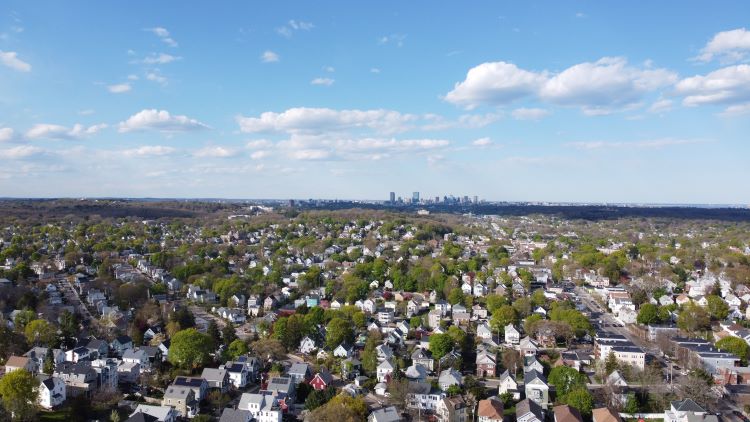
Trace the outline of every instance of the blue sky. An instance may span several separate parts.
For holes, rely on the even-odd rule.
[[[487,200],[683,203],[750,203],[749,131],[750,127],[750,3],[730,0],[710,7],[703,2],[465,2],[175,2],[10,1],[0,4],[0,196],[79,196],[386,199],[390,190],[400,195],[476,195]]]

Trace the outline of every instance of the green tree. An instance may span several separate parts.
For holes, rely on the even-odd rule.
[[[221,344],[221,334],[218,325],[214,319],[211,319],[207,328],[206,334],[210,337],[211,337],[214,342],[214,344]]]
[[[222,329],[221,334],[222,340],[224,345],[227,346],[237,339],[235,328],[232,324],[228,322]],[[217,344],[219,343],[214,343]]]
[[[23,333],[26,325],[37,317],[36,313],[28,308],[17,313],[14,319],[14,324],[16,329],[19,333]]]
[[[584,387],[580,387],[571,391],[559,398],[559,401],[572,407],[577,409],[582,415],[587,416],[591,415],[594,404],[594,399],[589,390]]]
[[[535,306],[544,306],[547,302],[547,298],[545,297],[543,289],[537,289],[532,293],[531,298],[531,303]]]
[[[0,379],[0,394],[4,408],[11,413],[13,420],[29,420],[33,418],[36,412],[36,404],[38,395],[39,381],[28,371],[22,369],[9,372]]]
[[[524,330],[527,335],[530,335],[535,332],[537,326],[544,318],[539,314],[532,314],[525,319],[524,324]]]
[[[43,371],[45,374],[52,375],[54,371],[55,366],[53,348],[48,346],[43,364]]]
[[[319,407],[310,413],[310,420],[321,422],[354,422],[366,420],[368,412],[367,406],[361,397],[354,398],[346,394],[339,394],[324,405]]]
[[[605,360],[605,369],[606,375],[610,374],[614,371],[619,368],[619,364],[615,355],[613,351],[610,351]]]
[[[336,396],[337,392],[336,387],[330,386],[322,390],[315,390],[310,392],[305,401],[305,409],[309,410],[313,410],[325,404],[329,401]]]
[[[715,295],[707,295],[706,298],[708,303],[707,307],[710,314],[713,319],[718,320],[724,320],[728,316],[729,310],[728,304],[719,296]]]
[[[213,340],[208,335],[201,333],[193,328],[183,330],[179,331],[172,336],[168,355],[168,359],[173,365],[187,369],[194,369],[200,367],[209,360],[210,354],[214,348]]]
[[[496,310],[491,317],[490,324],[493,331],[503,330],[502,329],[509,324],[515,324],[518,319],[518,315],[515,308],[509,305],[503,305]]]
[[[54,342],[56,335],[56,330],[45,320],[41,319],[37,319],[29,322],[24,329],[24,334],[29,344],[44,345],[50,345]]]
[[[732,353],[740,358],[742,366],[747,366],[748,356],[750,352],[750,346],[743,339],[736,337],[725,337],[715,343],[717,349],[731,353]]]
[[[247,343],[240,339],[236,339],[227,347],[227,354],[231,359],[235,359],[240,356],[247,354],[249,350]]]
[[[454,342],[450,335],[446,334],[432,334],[429,339],[429,349],[431,352],[434,359],[438,360],[447,354],[452,350],[454,346]]]
[[[329,322],[326,328],[326,344],[329,349],[333,349],[342,343],[347,342],[352,343],[354,336],[352,325],[349,321],[336,317]]]
[[[677,321],[677,327],[691,334],[710,329],[710,316],[706,310],[693,302],[685,304],[679,314]]]
[[[461,303],[463,303],[464,299],[464,295],[463,291],[459,288],[455,288],[450,291],[450,292],[448,296],[448,301],[451,305],[455,305]]]
[[[652,324],[659,322],[659,308],[655,305],[650,303],[646,303],[641,306],[637,316],[637,321],[638,323],[647,325]]]
[[[637,397],[634,392],[629,392],[626,397],[626,401],[623,410],[626,413],[632,414],[640,412],[640,405]]]
[[[490,294],[486,296],[486,302],[487,310],[491,313],[489,314],[494,314],[496,310],[502,306],[507,304],[507,300],[505,296],[494,294]]]
[[[573,368],[565,366],[556,366],[550,372],[548,378],[549,383],[555,386],[558,396],[563,396],[576,389],[586,386],[586,376]]]

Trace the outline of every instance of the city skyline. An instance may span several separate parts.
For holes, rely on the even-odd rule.
[[[748,3],[728,0],[718,14],[699,2],[672,4],[615,5],[586,2],[539,2],[515,5],[478,2],[467,5],[386,2],[354,5],[335,3],[210,4],[181,9],[149,2],[99,3],[12,0],[0,8],[0,197],[301,198],[387,200],[394,186],[406,186],[395,197],[431,199],[443,191],[489,201],[609,203],[750,204],[747,134],[750,127],[750,33],[747,29]]]

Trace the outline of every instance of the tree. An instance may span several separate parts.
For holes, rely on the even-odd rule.
[[[270,338],[261,339],[252,343],[251,347],[254,353],[260,358],[268,361],[281,360],[286,358],[286,352],[282,344],[278,340]]]
[[[333,349],[344,342],[352,342],[354,337],[352,326],[350,322],[341,318],[335,317],[328,324],[326,328],[326,344],[329,349]]]
[[[494,314],[496,310],[502,306],[507,304],[507,299],[503,296],[495,294],[490,294],[485,297],[487,309],[490,313],[490,314]]]
[[[704,331],[710,329],[710,316],[706,310],[693,302],[686,303],[678,316],[677,323],[678,328],[692,334],[700,331]]]
[[[448,296],[448,300],[451,305],[455,305],[463,302],[464,300],[464,296],[463,291],[459,288],[455,288],[450,291],[450,292]]]
[[[502,351],[502,362],[504,367],[508,370],[515,375],[517,371],[519,364],[521,360],[519,352],[514,349],[510,348]]]
[[[249,349],[247,343],[240,339],[236,339],[231,343],[230,343],[227,349],[227,354],[231,359],[235,359],[239,357],[248,353]]]
[[[13,420],[31,420],[36,412],[36,404],[38,395],[39,381],[28,371],[21,369],[8,373],[0,379],[0,394],[4,408],[11,413]]]
[[[218,325],[214,319],[211,319],[208,326],[206,333],[209,337],[211,337],[214,342],[214,344],[221,344],[221,334]]]
[[[543,306],[547,303],[547,299],[544,294],[544,290],[542,289],[537,289],[532,293],[531,298],[531,303],[535,306]]]
[[[117,409],[113,409],[110,414],[109,418],[110,422],[121,422],[122,420],[122,418],[119,413]]]
[[[579,387],[571,391],[559,398],[559,401],[572,407],[577,409],[581,414],[586,416],[591,415],[594,403],[594,399],[592,395],[585,386],[583,387]]]
[[[315,390],[310,392],[307,397],[305,401],[305,409],[309,410],[313,410],[325,404],[333,398],[337,393],[336,387],[330,386],[322,390]]]
[[[29,344],[42,345],[50,345],[54,342],[56,335],[56,330],[45,320],[41,319],[37,319],[29,322],[24,329],[24,334]]]
[[[236,332],[234,326],[230,323],[228,323],[222,328],[221,335],[223,342],[223,344],[227,346],[237,339]],[[214,343],[217,344],[219,343]]]
[[[183,330],[179,331],[172,337],[168,355],[168,359],[173,365],[188,369],[194,369],[200,367],[210,359],[210,353],[214,350],[213,340],[208,335],[201,333],[193,328]]]
[[[714,403],[717,397],[713,389],[714,382],[712,376],[702,369],[694,369],[689,372],[687,376],[681,378],[678,392],[681,398],[689,398],[705,408]]]
[[[623,411],[630,414],[638,413],[640,410],[640,405],[636,395],[634,392],[627,393],[625,405]]]
[[[728,316],[729,310],[728,304],[718,295],[707,295],[706,298],[708,303],[707,307],[710,314],[713,319],[718,320],[724,320]]]
[[[515,324],[518,319],[518,315],[516,311],[513,306],[507,305],[503,305],[497,309],[495,313],[493,313],[490,323],[491,327],[494,331],[502,330],[503,328],[509,324]]]
[[[747,342],[740,338],[736,337],[726,337],[714,343],[719,350],[726,351],[732,353],[740,358],[742,367],[747,365],[748,355],[750,352],[750,347]]]
[[[418,316],[415,316],[411,318],[409,322],[410,328],[415,329],[422,325],[422,318]]]
[[[54,355],[52,347],[48,347],[47,349],[45,358],[43,364],[43,371],[45,374],[52,375],[54,371],[55,365],[54,359]]]
[[[394,378],[389,381],[387,387],[387,391],[389,394],[390,402],[394,405],[401,409],[405,409],[408,400],[409,386],[409,381],[404,378],[398,379]]]
[[[532,314],[525,319],[523,326],[526,333],[530,335],[532,333],[536,332],[537,327],[540,322],[544,319],[540,314]]]
[[[615,355],[613,351],[609,351],[611,352],[607,355],[605,362],[605,371],[607,376],[617,369],[618,369],[619,365],[619,364]]]
[[[324,405],[316,409],[310,413],[310,420],[322,422],[358,422],[366,420],[368,412],[367,406],[361,397],[354,398],[346,394],[339,394]]]
[[[638,323],[647,325],[656,323],[660,321],[659,316],[659,308],[655,305],[650,303],[646,303],[641,306],[637,316],[637,321]]]
[[[13,321],[16,329],[23,334],[25,328],[27,324],[36,318],[36,314],[33,310],[26,309],[17,313]]]
[[[429,341],[429,349],[432,353],[434,359],[438,360],[447,354],[452,350],[454,346],[454,342],[450,335],[443,333],[445,334],[434,334],[430,336]]]
[[[578,371],[573,368],[565,366],[559,366],[552,369],[549,374],[548,379],[549,383],[555,386],[558,396],[563,396],[576,389],[586,386],[586,377]]]

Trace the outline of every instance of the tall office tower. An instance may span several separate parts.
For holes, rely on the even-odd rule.
[[[478,197],[476,194],[473,199],[474,204],[478,204]]]
[[[435,203],[439,203],[440,202],[440,198],[439,196],[435,196]]]
[[[390,203],[395,203],[395,198],[396,200],[395,193],[395,192],[390,192]]]
[[[419,202],[420,195],[419,192],[415,191],[416,192],[413,192],[412,202],[417,203]]]

